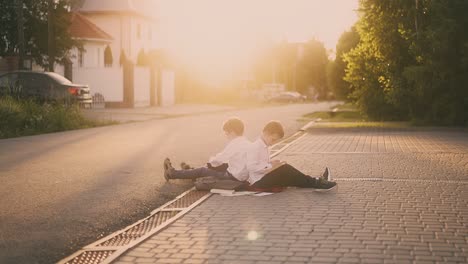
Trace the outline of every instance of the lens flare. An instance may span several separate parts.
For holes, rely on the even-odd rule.
[[[247,235],[247,239],[251,241],[257,240],[259,235],[258,234],[256,231],[249,231]]]

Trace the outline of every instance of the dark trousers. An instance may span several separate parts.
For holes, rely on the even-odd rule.
[[[317,179],[304,174],[289,164],[285,164],[268,173],[262,178],[251,186],[254,188],[263,188],[282,187],[286,187],[291,186],[303,188],[312,188],[317,187],[318,183]]]
[[[173,179],[194,179],[198,178],[203,177],[213,176],[220,179],[237,180],[237,179],[232,176],[228,171],[222,171],[216,170],[212,168],[202,167],[198,168],[197,168],[185,170],[174,170],[171,174],[170,178]]]

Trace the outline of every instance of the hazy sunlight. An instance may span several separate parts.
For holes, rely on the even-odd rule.
[[[356,9],[358,4],[358,0],[330,0],[326,1],[312,0],[212,0],[160,0],[155,8],[160,19],[160,29],[163,37],[161,45],[186,62],[198,67],[200,71],[208,71],[212,74],[216,72],[231,71],[247,65],[255,54],[264,46],[277,41],[286,40],[290,42],[303,42],[314,37],[324,42],[327,49],[334,49],[337,41],[342,32],[350,28],[357,19]]]

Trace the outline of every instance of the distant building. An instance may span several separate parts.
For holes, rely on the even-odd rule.
[[[106,107],[133,107],[154,105],[169,105],[174,104],[174,72],[162,69],[157,74],[153,68],[135,66],[127,70],[120,66],[126,61],[136,64],[140,52],[145,54],[156,48],[156,18],[144,14],[143,10],[131,0],[82,0],[81,4],[74,10],[70,31],[71,36],[82,41],[83,50],[76,49],[70,50],[71,73],[69,78],[75,82],[89,84],[92,92],[98,94],[104,98]],[[68,77],[66,66],[62,73]],[[60,66],[55,70],[61,74]]]
[[[81,0],[81,4],[72,11],[71,22],[69,30],[71,37],[80,40],[82,44],[82,49],[74,48],[69,51],[68,60],[62,64],[56,62],[54,71],[70,79],[75,83],[88,84],[91,89],[91,93],[97,97],[102,98],[106,107],[135,107],[171,105],[175,103],[175,72],[164,68],[141,67],[136,65],[139,54],[144,52],[146,54],[157,47],[156,28],[156,18],[146,15],[144,11],[131,0]],[[18,58],[14,56],[6,58],[0,58],[0,72],[12,71],[18,69]],[[42,67],[33,63],[32,70],[43,71]],[[124,61],[130,61],[127,67],[121,67]]]
[[[74,50],[74,66],[95,66],[95,67],[119,65],[122,60],[120,55],[124,54],[125,58],[136,63],[139,52],[147,52],[155,48],[156,19],[152,17],[145,15],[143,11],[136,8],[132,0],[84,0],[81,5],[75,10],[76,14],[72,22],[71,34],[75,37],[84,40],[85,55]],[[104,55],[112,53],[112,65],[105,64]],[[109,49],[106,54],[105,49]]]
[[[110,58],[106,58],[106,49],[112,50],[111,48],[114,38],[78,12],[72,14],[72,20],[70,28],[70,33],[73,37],[82,41],[83,45],[83,50],[74,49],[71,53],[70,59],[74,67],[97,67],[112,66],[112,63],[105,65],[105,61],[109,60],[113,61],[114,54],[111,53]]]

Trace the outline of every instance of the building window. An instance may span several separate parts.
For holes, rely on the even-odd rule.
[[[97,66],[100,67],[101,65],[101,48],[98,48],[97,51]]]
[[[79,67],[83,67],[84,61],[84,54],[82,53],[85,53],[81,50],[79,50],[78,53],[78,63]]]

